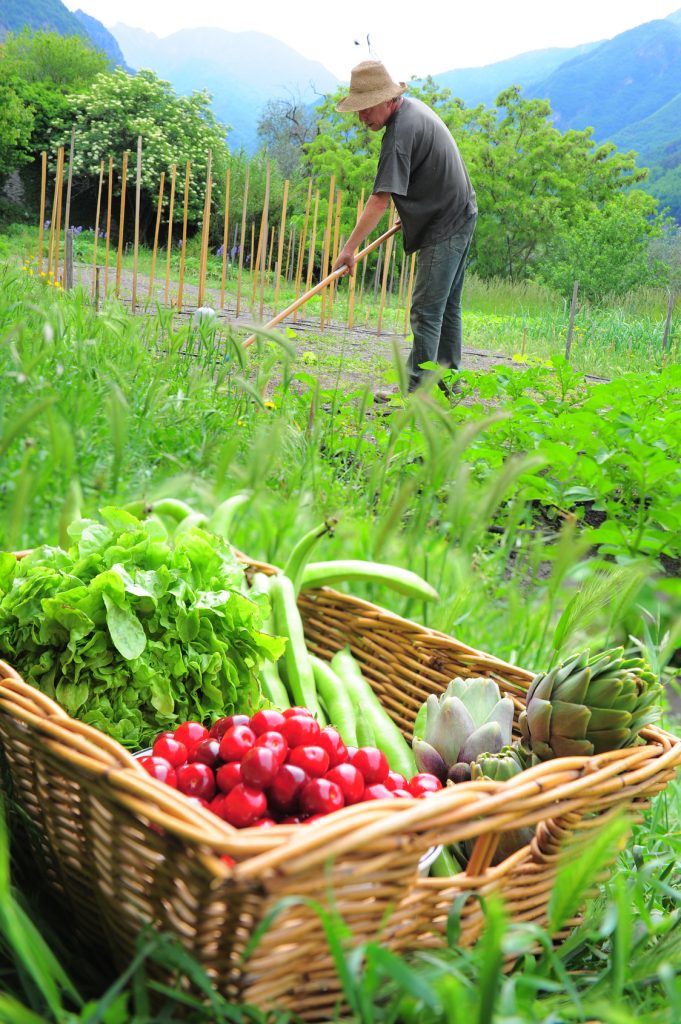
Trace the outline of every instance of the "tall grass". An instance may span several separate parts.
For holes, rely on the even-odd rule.
[[[167,311],[133,319],[121,303],[109,300],[97,316],[83,290],[65,296],[10,262],[0,266],[0,547],[13,549],[68,540],[68,523],[77,513],[94,516],[103,505],[175,494],[207,512],[229,493],[249,496],[234,520],[232,542],[254,557],[281,564],[300,534],[329,514],[339,519],[334,536],[320,542],[319,557],[368,557],[410,566],[437,586],[442,600],[433,608],[365,585],[354,592],[527,668],[541,668],[574,646],[623,644],[642,646],[670,684],[681,622],[680,581],[662,575],[651,561],[621,550],[615,560],[594,557],[582,533],[571,520],[538,518],[536,496],[546,484],[547,456],[528,443],[532,431],[542,435],[584,401],[584,382],[566,366],[476,377],[476,403],[451,410],[436,394],[422,396],[387,417],[374,416],[367,388],[346,389],[340,369],[337,384],[325,386],[293,357],[285,339],[262,339],[245,359],[236,335],[225,325],[180,323]],[[680,1003],[678,858],[681,853],[681,789],[678,782],[657,798],[581,927],[558,949],[543,929],[506,922],[501,909],[490,902],[484,939],[471,951],[452,949],[403,959],[391,956],[376,942],[358,950],[344,942],[342,921],[327,922],[355,1021],[532,1022],[584,1021],[676,1023]],[[12,881],[4,832],[0,834],[0,1021],[104,1022],[185,1019],[201,1022],[263,1020],[262,1013],[220,999],[197,967],[167,938],[141,936],[138,954],[119,980],[83,970],[79,952],[45,920],[26,862],[17,863]],[[152,977],[155,959],[175,967],[179,988],[161,990]],[[566,876],[553,914],[569,916],[574,876]],[[183,976],[191,975],[208,1002],[203,1006],[180,991]],[[584,886],[598,871],[595,845],[582,862]],[[570,450],[569,424],[552,451],[553,461]],[[500,966],[511,953],[519,959],[515,972],[504,974]],[[164,1015],[154,1019],[149,992],[160,997]],[[537,319],[549,325],[551,312],[534,309]],[[666,401],[661,391],[645,415]],[[580,605],[579,591],[598,597]]]

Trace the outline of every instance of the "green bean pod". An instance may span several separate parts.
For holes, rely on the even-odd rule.
[[[419,575],[410,570],[390,564],[350,559],[320,562],[310,562],[304,567],[301,577],[301,589],[335,585],[340,582],[371,582],[380,584],[410,597],[429,601],[439,600],[439,593]]]
[[[327,662],[313,654],[309,654],[318,693],[322,700],[330,723],[337,729],[346,745],[357,746],[357,719],[353,702],[339,677]]]
[[[361,715],[369,721],[374,735],[374,745],[384,752],[392,769],[401,773],[408,779],[417,771],[412,750],[398,727],[390,717],[362,673],[360,666],[347,647],[334,655],[331,661],[331,666],[341,679],[353,702],[361,711]]]
[[[298,608],[292,581],[281,573],[271,579],[269,592],[272,602],[275,629],[277,634],[288,638],[283,660],[291,695],[296,704],[307,708],[318,720],[322,725],[326,723],[326,718],[319,703],[312,666],[305,642],[302,620]]]
[[[308,561],[311,551],[320,538],[328,534],[332,534],[337,521],[331,517],[309,531],[295,544],[283,568],[283,573],[292,580],[296,594],[300,592],[303,571]]]

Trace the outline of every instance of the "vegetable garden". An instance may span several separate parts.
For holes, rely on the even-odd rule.
[[[681,692],[681,374],[671,278],[655,278],[648,245],[670,227],[635,187],[639,173],[631,156],[596,148],[588,132],[559,136],[544,106],[507,89],[494,111],[468,111],[428,82],[419,87],[461,139],[481,196],[496,195],[482,216],[464,299],[464,361],[451,402],[435,387],[405,397],[404,365],[413,261],[403,258],[398,234],[385,239],[353,281],[339,278],[274,330],[261,325],[326,275],[370,180],[371,144],[335,119],[327,96],[301,170],[288,181],[264,153],[249,163],[228,151],[203,95],[177,101],[153,74],[106,74],[94,66],[69,98],[75,130],[64,114],[39,137],[37,227],[11,225],[0,237],[0,742],[3,797],[0,832],[0,1022],[259,1022],[314,1021],[673,1024],[680,1018]],[[398,385],[393,403],[379,411],[371,392],[386,381]],[[9,41],[3,67],[30,59],[30,45]],[[92,228],[73,227],[75,209],[87,210]],[[112,108],[128,111],[123,127],[108,124]]]
[[[4,542],[2,620],[8,661],[52,700],[136,750],[154,738],[136,727],[130,685],[139,709],[145,685],[158,732],[184,720],[212,720],[220,711],[239,711],[239,683],[221,694],[220,663],[195,644],[219,632],[220,606],[199,597],[203,588],[242,589],[236,564],[220,584],[206,539],[219,522],[232,544],[252,558],[284,568],[302,537],[318,565],[392,566],[390,574],[412,573],[439,597],[357,571],[332,586],[492,655],[493,675],[504,679],[503,663],[535,671],[562,663],[575,650],[626,646],[629,659],[643,658],[665,688],[657,700],[664,710],[674,701],[680,601],[678,573],[678,366],[671,362],[650,373],[627,371],[591,385],[558,351],[485,371],[463,371],[459,401],[449,407],[436,391],[395,407],[390,417],[372,416],[369,388],[348,389],[332,329],[302,340],[314,360],[301,361],[295,323],[280,335],[260,338],[247,357],[238,351],[247,327],[219,318],[196,324],[163,311],[137,318],[111,297],[97,314],[85,289],[63,292],[9,259],[3,269],[3,373]],[[334,900],[309,905],[303,919],[317,921],[346,1004],[357,1019],[409,1019],[418,1012],[441,1020],[449,993],[486,1019],[627,1019],[647,1007],[665,1019],[678,909],[674,879],[679,823],[679,782],[668,782],[619,854],[624,822],[606,817],[597,841],[582,849],[583,875],[577,882],[567,866],[553,878],[549,905],[529,917],[489,895],[474,905],[453,897],[431,953],[414,953],[373,935],[362,938],[341,885]],[[14,984],[3,1010],[9,1018],[25,1002],[48,1012],[45,984],[53,985],[53,1013],[88,1013],[83,998],[118,1006],[122,1015],[170,1013],[180,997],[196,1020],[258,1019],[272,992],[279,991],[280,1014],[314,1014],[310,995],[289,1008],[273,977],[246,989],[211,986],[211,968],[175,946],[169,936],[145,934],[130,950],[120,992],[112,978],[94,978],[76,964],[77,946],[54,939],[68,982],[41,938],[45,972]],[[129,534],[125,516],[142,512],[160,542],[178,528],[178,570],[191,550],[191,587],[197,598],[162,636],[170,658],[195,634],[187,665],[161,670],[158,643],[140,655],[139,602],[152,601],[157,610],[144,629],[169,620],[156,579],[131,541],[115,541],[113,559],[102,546],[107,529]],[[105,601],[98,642],[85,648],[77,638],[94,611],[86,589],[65,620],[57,578],[86,580],[84,557]],[[247,951],[255,973],[276,949],[290,890],[275,896]],[[34,590],[44,572],[50,591],[34,624],[22,613],[13,551],[36,548],[22,572]],[[615,856],[616,864],[575,932],[553,948],[549,935],[564,935],[599,873]],[[430,876],[438,888],[459,877],[475,842],[455,840],[441,874]],[[617,936],[617,957],[641,957],[653,986],[641,987],[622,975],[606,935]],[[414,848],[415,863],[435,837],[459,834],[446,814],[426,826]],[[25,922],[26,906],[48,930],[52,895],[43,893],[40,909],[13,889],[10,902]],[[271,626],[252,635],[276,657],[286,630]],[[4,926],[9,962],[22,963],[20,931]],[[164,678],[200,678],[192,693],[158,688]],[[248,705],[271,675],[244,677]],[[370,658],[366,678],[382,692],[386,675]],[[615,1011],[598,994],[614,980],[620,988]],[[119,669],[110,675],[107,636],[115,639]],[[186,971],[195,980],[191,995],[174,988]],[[551,793],[552,761],[520,772],[547,770],[546,792]],[[508,694],[523,694],[523,678],[510,675]],[[44,544],[70,549],[78,543],[76,563]],[[403,926],[426,929],[428,924],[413,911]],[[400,377],[400,361],[385,358],[384,372]],[[489,864],[495,850],[478,848],[475,863]],[[39,622],[43,655],[29,654]],[[500,969],[506,957],[522,957],[510,975]],[[410,700],[415,712],[428,691],[420,685]],[[251,856],[267,859],[265,840],[251,847]],[[71,684],[58,665],[79,665]],[[14,875],[21,882],[27,867],[18,856]],[[317,676],[327,663],[311,648]],[[134,683],[126,667],[132,658],[140,670]],[[236,665],[253,659],[230,649]],[[191,826],[207,837],[205,817]],[[165,602],[178,586],[164,583]]]

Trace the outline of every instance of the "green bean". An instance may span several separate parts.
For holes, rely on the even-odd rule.
[[[358,663],[347,647],[334,655],[331,661],[331,666],[338,675],[349,693],[353,702],[361,711],[362,716],[369,720],[374,734],[374,745],[384,752],[392,769],[401,773],[408,779],[417,771],[412,750],[398,727],[390,717],[364,676]]]
[[[357,746],[357,740],[355,707],[340,678],[327,662],[313,654],[309,654],[318,693],[324,704],[330,723],[337,729],[346,745]]]
[[[321,724],[326,724],[326,720],[318,700],[313,670],[305,642],[302,620],[297,605],[292,581],[282,574],[274,576],[270,583],[270,590],[276,633],[287,638],[287,644],[283,659],[287,679],[291,694],[296,704],[307,708],[318,720]]]
[[[389,564],[352,559],[309,563],[303,569],[301,583],[302,589],[332,585],[347,581],[364,581],[378,583],[408,596],[424,600],[440,600],[437,591],[421,577],[413,571]]]
[[[306,565],[313,547],[319,539],[327,534],[332,534],[337,521],[331,517],[306,533],[296,544],[292,550],[284,566],[283,573],[292,580],[296,595],[300,590],[303,571]]]

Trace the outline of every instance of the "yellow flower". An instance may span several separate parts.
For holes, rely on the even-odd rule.
[[[276,409],[276,406],[274,402],[270,401],[266,401],[264,404],[265,408],[273,410],[274,409]]]
[[[237,421],[237,427],[244,427],[245,425],[245,421],[241,419]]]
[[[45,272],[44,271],[40,271],[39,275],[41,278],[45,278],[47,276]]]

